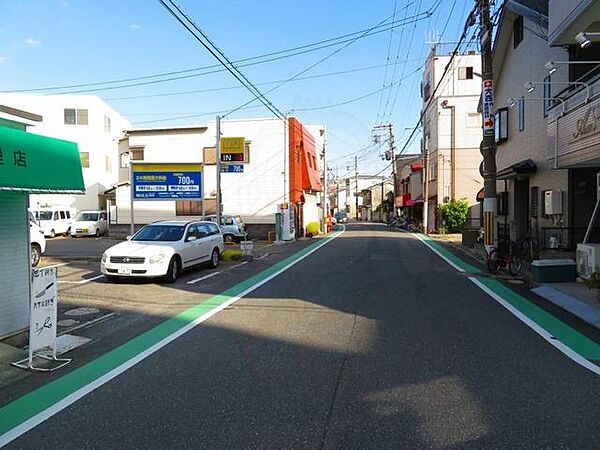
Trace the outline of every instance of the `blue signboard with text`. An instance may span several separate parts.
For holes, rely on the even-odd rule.
[[[221,164],[221,172],[224,173],[243,173],[244,171],[244,165],[242,164]]]
[[[135,164],[132,165],[132,175],[133,181],[132,186],[133,200],[202,200],[203,196],[202,175],[203,164],[193,163],[167,163],[151,164],[145,163]]]

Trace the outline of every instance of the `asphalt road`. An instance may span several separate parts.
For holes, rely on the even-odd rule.
[[[373,225],[351,225],[345,233],[244,298],[9,444],[13,448],[176,448],[311,449],[458,448],[598,448],[600,439],[600,379],[558,352],[413,237]]]

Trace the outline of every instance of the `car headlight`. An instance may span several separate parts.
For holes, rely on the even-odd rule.
[[[149,261],[150,264],[154,264],[159,263],[165,258],[166,254],[162,253],[160,254],[154,255],[150,257],[148,261]]]
[[[101,261],[103,262],[101,263],[106,263],[106,262],[108,258],[107,254],[105,253],[103,253]]]

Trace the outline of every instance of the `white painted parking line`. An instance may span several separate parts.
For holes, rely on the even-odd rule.
[[[48,268],[58,267],[65,266],[69,264],[68,262],[64,262],[66,263],[61,263],[52,265],[44,266],[37,267],[37,269]]]
[[[217,275],[221,273],[222,272],[215,272],[211,273],[202,277],[188,281],[187,284],[194,284],[200,281],[202,281],[208,279]]]
[[[105,276],[103,275],[100,275],[87,279],[76,281],[63,280],[59,280],[58,283],[73,284],[84,284],[95,280],[101,278]]]
[[[231,267],[233,270],[233,268],[237,268],[242,266],[248,263],[248,261],[245,261],[241,263]]]
[[[261,260],[270,255],[268,254],[270,253],[266,253],[264,254],[259,257],[255,258],[257,260]]]

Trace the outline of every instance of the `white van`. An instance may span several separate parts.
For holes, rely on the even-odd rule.
[[[45,236],[50,237],[54,237],[61,234],[67,236],[70,234],[72,224],[73,220],[71,212],[68,208],[60,207],[55,207],[51,208],[44,208],[33,211],[37,223],[43,231]]]
[[[106,211],[80,211],[75,218],[71,228],[71,237],[86,236],[93,236],[98,237],[101,235],[107,234],[108,230],[107,215]]]
[[[30,238],[30,244],[31,248],[30,251],[31,263],[32,267],[36,267],[39,263],[41,259],[41,255],[45,252],[46,244],[46,240],[44,236],[44,233],[40,227],[36,223],[34,215],[29,211]]]

